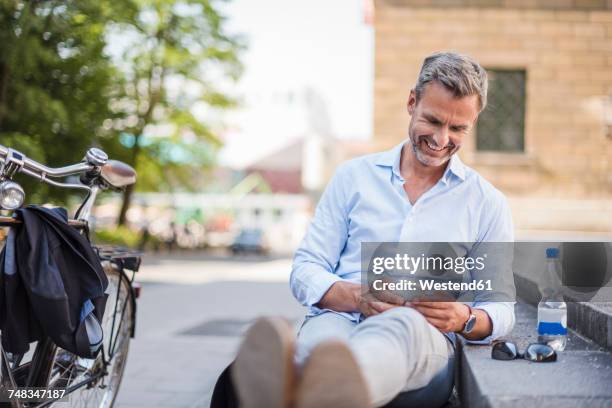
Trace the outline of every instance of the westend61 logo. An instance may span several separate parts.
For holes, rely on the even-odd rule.
[[[589,301],[610,302],[612,298],[612,242],[583,242],[517,241],[513,242],[361,242],[361,282],[364,290],[380,296],[384,300],[389,293],[400,296],[405,299],[422,298],[459,299],[463,301],[470,297],[476,300],[506,302],[515,300],[518,286],[529,295],[543,285],[554,286],[567,302],[580,302]],[[558,248],[558,255],[553,273],[547,255],[547,248]]]
[[[372,273],[379,275],[385,272],[402,272],[414,275],[418,271],[423,270],[435,272],[436,271],[452,271],[459,275],[463,274],[468,270],[473,270],[482,271],[485,267],[485,262],[486,254],[475,258],[471,257],[456,257],[436,255],[426,256],[424,253],[417,257],[406,254],[395,254],[395,256],[379,257],[372,258]]]
[[[433,300],[464,299],[486,297],[490,300],[512,301],[515,293],[512,276],[512,266],[513,252],[512,244],[502,243],[498,244],[467,242],[369,242],[362,244],[362,283],[368,292],[383,298],[390,296],[399,296],[405,300],[428,297]]]

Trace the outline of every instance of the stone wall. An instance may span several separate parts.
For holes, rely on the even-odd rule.
[[[405,138],[409,119],[406,109],[407,95],[414,84],[424,57],[436,51],[451,50],[468,54],[475,58],[486,68],[509,69],[525,69],[526,75],[525,153],[485,153],[476,151],[474,134],[467,139],[460,154],[464,161],[475,168],[508,195],[523,198],[589,199],[603,200],[607,209],[612,198],[612,140],[604,121],[604,102],[612,93],[612,1],[546,0],[503,1],[499,0],[376,0],[375,5],[375,28],[374,141],[378,149],[388,148]],[[599,224],[604,231],[612,231],[612,214],[599,214],[604,220]],[[564,229],[562,225],[555,225],[555,229]],[[593,219],[584,225],[592,225]]]

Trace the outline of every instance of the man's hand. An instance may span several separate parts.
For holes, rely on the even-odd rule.
[[[359,306],[359,311],[367,317],[373,316],[393,308],[403,306],[403,299],[397,303],[389,302],[395,299],[385,299],[386,301],[379,299],[370,293],[366,293],[361,295]]]
[[[462,332],[469,317],[469,309],[465,304],[454,301],[434,301],[423,299],[416,299],[406,303],[406,306],[412,307],[421,313],[429,323],[443,332]],[[488,314],[483,310],[472,307],[472,311],[476,317],[476,322],[472,331],[468,334],[464,334],[464,337],[469,340],[479,340],[483,339],[491,334],[493,328],[491,320]]]
[[[322,298],[316,305],[317,307],[332,310],[339,312],[361,312],[367,317],[381,313],[389,309],[403,305],[404,301],[401,297],[388,293],[381,294],[377,293],[377,297],[368,292],[362,293],[361,285],[357,283],[342,281],[338,281],[332,285]]]
[[[427,321],[435,327],[444,332],[458,332],[462,331],[469,317],[469,308],[462,303],[449,301],[436,301],[414,300],[406,304],[418,311],[425,317]]]
[[[359,306],[361,295],[361,285],[357,283],[342,281],[338,281],[333,284],[315,306],[319,308],[327,309],[339,312],[355,312],[359,311]]]

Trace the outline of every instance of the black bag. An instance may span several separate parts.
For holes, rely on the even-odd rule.
[[[104,313],[108,281],[97,255],[86,238],[67,223],[67,210],[60,208],[49,209],[35,206],[30,206],[16,211],[16,215],[22,222],[21,226],[10,231],[5,247],[0,255],[0,329],[2,333],[2,344],[6,351],[22,354],[29,350],[29,342],[41,340],[47,335],[58,346],[82,357],[94,358],[102,343],[102,329],[100,324]]]

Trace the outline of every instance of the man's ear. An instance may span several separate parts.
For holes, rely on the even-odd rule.
[[[416,93],[415,89],[411,89],[407,103],[407,110],[410,116],[412,116],[414,112],[416,105],[417,102],[416,97]]]

